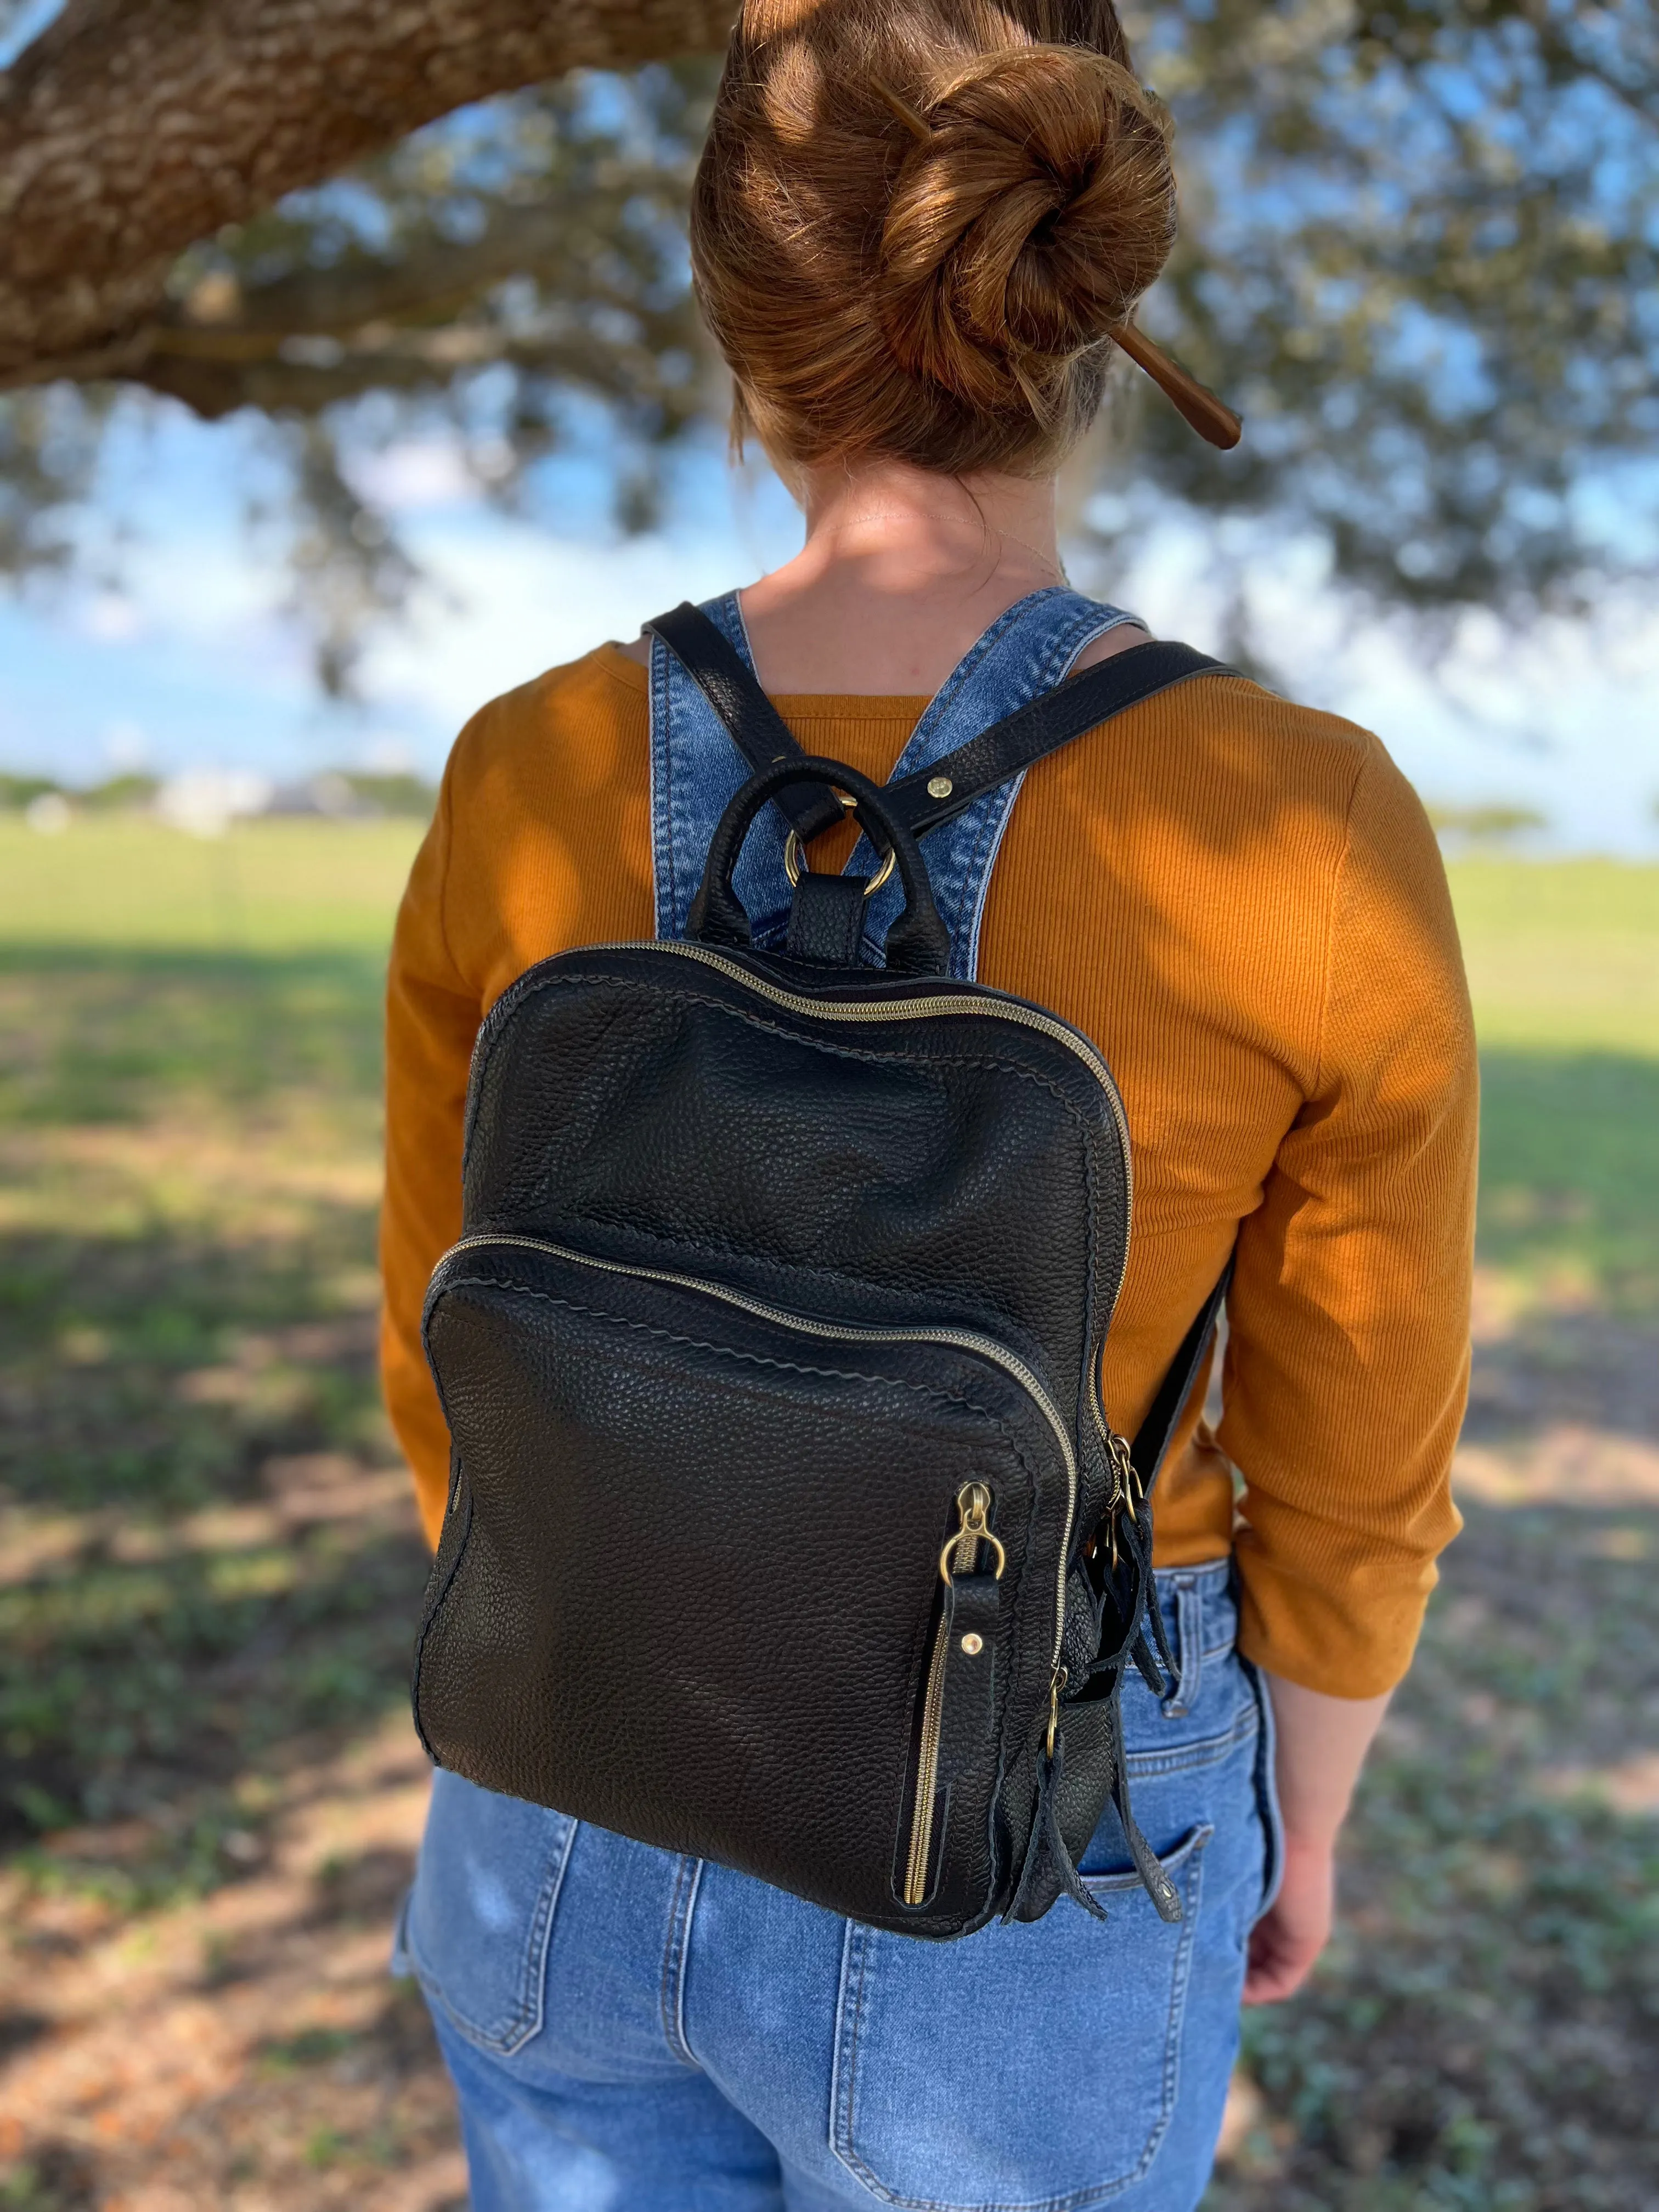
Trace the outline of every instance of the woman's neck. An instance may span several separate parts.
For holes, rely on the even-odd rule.
[[[889,461],[808,471],[799,486],[808,527],[805,545],[795,558],[744,591],[741,601],[761,682],[772,693],[931,694],[971,644],[997,616],[1027,593],[1065,582],[1057,545],[1053,479],[990,475],[958,480]]]

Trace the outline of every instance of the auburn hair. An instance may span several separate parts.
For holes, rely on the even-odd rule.
[[[781,466],[882,455],[950,474],[1050,466],[1090,423],[1100,401],[1111,340],[1164,265],[1176,235],[1176,191],[1167,112],[1136,79],[1112,0],[744,0],[734,30],[694,190],[690,234],[694,279],[705,316],[737,381],[735,434],[751,427]]]

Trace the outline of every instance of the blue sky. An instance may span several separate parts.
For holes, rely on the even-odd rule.
[[[27,46],[62,9],[64,0],[23,0],[0,34],[0,67],[6,66]]]
[[[431,579],[406,624],[381,633],[367,655],[360,707],[331,708],[319,699],[302,638],[283,610],[287,580],[276,542],[246,528],[243,506],[258,456],[252,433],[234,422],[210,428],[169,409],[116,441],[100,500],[86,520],[78,580],[41,582],[0,598],[0,766],[88,781],[125,767],[251,766],[284,779],[329,764],[410,765],[435,774],[458,726],[483,700],[611,636],[628,636],[663,605],[729,587],[784,557],[799,543],[799,520],[781,487],[763,470],[733,474],[711,448],[684,468],[659,532],[623,540],[605,522],[601,471],[579,457],[548,477],[535,523],[503,519],[470,495],[452,450],[438,437],[394,447],[363,465],[368,491],[394,514]],[[1262,646],[1295,696],[1375,727],[1426,797],[1526,801],[1550,817],[1552,848],[1659,856],[1659,611],[1651,593],[1629,590],[1584,620],[1553,622],[1522,636],[1474,615],[1431,668],[1403,622],[1357,615],[1325,586],[1316,548],[1278,543],[1253,549],[1251,592]],[[1205,530],[1170,520],[1139,540],[1112,594],[1144,614],[1159,633],[1216,649],[1224,613],[1208,574],[1213,548]]]

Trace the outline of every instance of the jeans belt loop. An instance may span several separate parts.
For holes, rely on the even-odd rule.
[[[1177,1664],[1177,1678],[1172,1692],[1162,1701],[1161,1710],[1165,1719],[1185,1717],[1200,1694],[1203,1641],[1202,1595],[1194,1578],[1181,1577],[1175,1581],[1176,1615],[1175,1654]]]

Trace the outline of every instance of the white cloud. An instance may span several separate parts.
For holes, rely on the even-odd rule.
[[[81,616],[81,626],[87,635],[102,643],[124,643],[142,635],[146,628],[144,615],[131,599],[112,593],[100,593],[85,605]]]
[[[447,438],[403,442],[355,459],[349,471],[352,483],[361,498],[389,512],[405,513],[475,498],[476,487],[456,441]]]
[[[141,769],[149,756],[149,742],[148,734],[141,724],[127,719],[118,719],[106,724],[101,732],[101,743],[105,757],[112,769],[118,773]]]
[[[632,639],[646,619],[684,598],[705,598],[756,572],[729,530],[677,542],[653,536],[598,545],[550,538],[525,525],[505,524],[489,532],[432,527],[413,533],[417,557],[445,589],[404,632],[390,632],[374,643],[364,673],[369,690],[380,702],[416,702],[456,729],[485,701],[588,650],[607,638]]]

